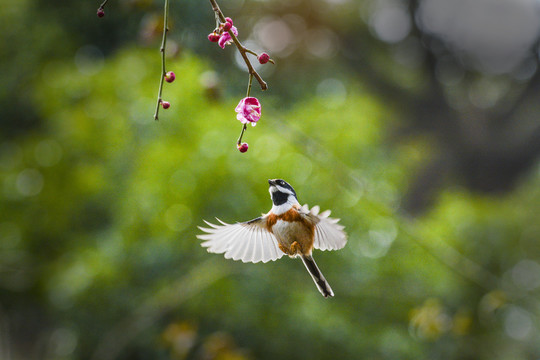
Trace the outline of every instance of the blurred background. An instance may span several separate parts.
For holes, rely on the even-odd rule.
[[[234,146],[241,127],[233,108],[244,95],[248,77],[234,47],[222,50],[206,38],[216,25],[209,1],[171,1],[171,28],[168,45],[168,69],[176,72],[176,82],[164,86],[164,97],[172,106],[152,120],[159,78],[163,0],[110,0],[103,19],[96,18],[97,1],[55,2],[29,0],[5,2],[0,9],[0,318],[0,359],[491,359],[540,359],[540,220],[540,72],[538,66],[540,11],[537,0],[221,0],[223,13],[233,18],[241,41],[256,51],[266,50],[277,62],[258,67],[270,90],[263,93],[255,84],[252,94],[262,101],[262,120],[246,133],[249,151],[241,155]],[[203,219],[232,222],[251,219],[270,209],[267,178],[284,178],[296,188],[300,202],[332,210],[349,232],[349,244],[339,252],[315,252],[315,258],[337,295],[325,301],[299,261],[287,259],[265,264],[242,264],[205,251],[195,237]]]

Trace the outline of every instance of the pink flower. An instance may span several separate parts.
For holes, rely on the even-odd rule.
[[[246,124],[250,121],[254,127],[261,116],[261,107],[260,103],[258,99],[254,97],[246,97],[240,101],[235,110],[238,114],[237,113],[237,118],[241,123]]]
[[[232,43],[232,38],[229,32],[224,32],[219,39],[218,44],[223,50],[227,44],[228,45]],[[238,31],[236,27],[232,25],[231,29],[232,33],[236,36],[238,36]]]

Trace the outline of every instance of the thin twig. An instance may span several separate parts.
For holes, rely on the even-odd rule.
[[[104,0],[102,4],[99,6],[98,10],[103,10],[105,6],[109,0]]]
[[[251,90],[252,86],[252,82],[253,74],[249,74],[249,77],[247,90],[246,97],[249,97],[250,95]]]
[[[247,124],[243,124],[241,132],[237,142],[237,145],[240,145],[245,131],[246,131],[247,127]]]
[[[167,37],[167,34],[169,30],[168,25],[169,0],[165,0],[164,9],[164,24],[162,41],[160,49],[161,55],[161,62],[162,62],[160,83],[159,85],[156,109],[154,116],[154,120],[158,120],[159,111],[162,100],[162,95],[164,80],[166,74],[165,53]]]
[[[267,84],[257,72],[252,65],[246,53],[250,53],[256,55],[251,51],[244,47],[233,32],[230,29],[228,32],[236,46],[248,68],[249,74],[256,78],[259,83],[263,91],[268,89]],[[222,23],[226,22],[224,14],[221,11],[218,4],[217,4],[216,0],[210,0],[213,10],[217,15]]]

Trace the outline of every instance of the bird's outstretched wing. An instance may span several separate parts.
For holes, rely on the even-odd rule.
[[[222,225],[217,225],[204,221],[210,228],[198,227],[205,233],[196,237],[204,241],[200,244],[212,253],[224,253],[225,258],[230,259],[256,263],[262,261],[263,263],[276,260],[282,257],[285,254],[279,249],[277,240],[273,234],[267,231],[265,217],[261,217],[242,223],[228,224],[217,219]]]
[[[344,227],[338,223],[340,219],[330,218],[330,210],[319,213],[320,209],[319,206],[315,206],[309,210],[309,206],[307,204],[302,207],[300,211],[312,219],[315,225],[314,248],[321,250],[337,250],[343,248],[347,242],[347,234],[343,231]]]

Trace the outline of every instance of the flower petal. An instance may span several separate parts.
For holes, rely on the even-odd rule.
[[[218,44],[223,50],[227,44],[227,42],[231,40],[231,37],[229,33],[227,32],[226,32],[222,34],[218,41]]]
[[[258,122],[261,116],[261,107],[260,103],[257,98],[253,97],[246,97],[240,101],[235,110],[238,113],[236,118],[244,124],[248,122],[252,123],[253,126]]]

